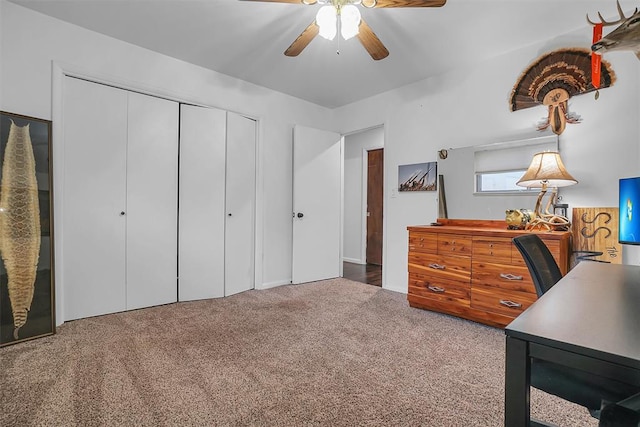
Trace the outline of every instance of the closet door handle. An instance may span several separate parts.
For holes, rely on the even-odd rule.
[[[120,214],[120,216],[125,216],[125,211],[121,211]]]

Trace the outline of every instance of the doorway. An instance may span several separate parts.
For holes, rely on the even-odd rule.
[[[344,184],[343,223],[343,277],[348,279],[382,287],[383,249],[384,154],[384,130],[382,126],[344,136]]]

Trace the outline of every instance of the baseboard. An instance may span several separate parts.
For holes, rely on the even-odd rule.
[[[366,263],[367,262],[360,259],[356,259],[345,257],[342,258],[343,262],[347,262],[356,264],[365,265]]]
[[[283,280],[279,281],[275,281],[264,283],[260,285],[255,287],[256,290],[263,290],[272,288],[285,285],[289,285],[291,284],[291,280]]]
[[[407,288],[400,288],[385,286],[383,286],[383,289],[399,293],[406,294],[407,294]]]

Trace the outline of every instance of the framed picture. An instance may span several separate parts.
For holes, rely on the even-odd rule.
[[[51,121],[0,111],[0,346],[6,345],[55,333],[53,256],[51,146]]]
[[[437,177],[437,162],[428,162],[424,163],[403,165],[399,165],[398,186],[398,191],[436,191],[437,187],[436,181]]]

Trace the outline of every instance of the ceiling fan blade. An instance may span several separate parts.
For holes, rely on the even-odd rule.
[[[313,39],[319,32],[319,27],[314,20],[306,29],[305,29],[287,49],[284,53],[287,56],[295,56],[299,55],[302,51]]]
[[[374,60],[380,60],[388,56],[389,52],[380,40],[363,19],[362,18],[359,27],[359,32],[357,36],[360,41],[364,47],[368,52]]]
[[[446,0],[362,0],[362,5],[366,7],[383,8],[415,7],[439,7],[443,6],[446,2]]]
[[[316,3],[318,1],[316,0],[239,0],[242,1],[247,1],[268,2],[287,3],[300,4],[311,5]]]

